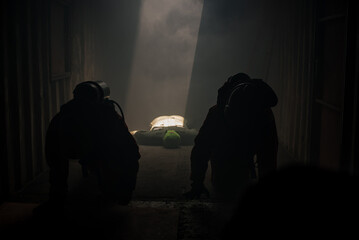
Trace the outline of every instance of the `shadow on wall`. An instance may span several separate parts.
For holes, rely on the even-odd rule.
[[[215,104],[216,100],[217,90],[230,76],[243,71],[253,78],[261,78],[267,81],[267,75],[271,54],[270,52],[272,45],[274,34],[274,23],[273,25],[274,14],[269,14],[274,7],[266,1],[252,1],[242,0],[240,1],[233,0],[229,1],[205,1],[204,3],[194,63],[186,108],[185,116],[188,120],[191,127],[198,128],[202,123],[209,107]]]
[[[96,1],[96,15],[92,16],[96,18],[95,25],[97,33],[95,37],[97,42],[96,49],[97,63],[99,79],[94,79],[105,81],[109,86],[111,90],[111,98],[118,102],[122,106],[124,106],[128,90],[131,67],[134,55],[135,45],[135,41],[137,34],[141,4],[142,0],[124,1],[102,0],[104,1]]]

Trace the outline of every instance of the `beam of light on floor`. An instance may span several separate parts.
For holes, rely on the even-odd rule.
[[[126,120],[130,130],[141,129],[149,129],[151,121],[156,117],[163,115],[184,115],[187,99],[196,47],[203,5],[203,0],[178,0],[174,1],[162,0],[142,0],[137,38],[132,66],[129,86],[127,95],[126,104],[124,108],[126,115]]]

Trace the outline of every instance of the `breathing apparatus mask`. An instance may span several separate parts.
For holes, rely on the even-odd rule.
[[[276,105],[278,100],[276,95],[269,85],[267,85],[262,79],[252,79],[247,75],[243,73],[239,73],[230,77],[218,91],[217,105],[223,110],[223,112],[226,124],[233,129],[242,129],[249,128],[259,123],[261,120],[264,110]]]
[[[110,89],[107,84],[103,81],[84,81],[86,82],[79,83],[75,88],[73,92],[74,99],[77,101],[88,104],[95,105],[99,105],[106,102],[109,102],[116,105],[119,109],[124,120],[124,115],[122,109],[118,103],[113,100],[110,99]]]
[[[248,82],[250,81],[250,77],[247,75],[243,73],[239,73],[237,74],[232,76],[228,78],[226,82],[224,83],[222,87],[218,89],[217,102],[217,104],[218,106],[223,108],[224,107],[228,104],[230,96],[233,91],[239,84]]]
[[[255,86],[254,84],[246,82],[247,83],[241,83],[234,87],[229,96],[224,107],[223,111],[225,120],[227,125],[231,126],[231,128],[237,129],[250,126],[248,125],[252,123],[254,115],[257,106],[255,106],[253,96],[251,96],[252,91]]]

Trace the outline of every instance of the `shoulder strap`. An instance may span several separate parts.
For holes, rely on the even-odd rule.
[[[121,107],[116,101],[112,100],[108,99],[110,100],[106,100],[118,107],[120,111],[122,117],[125,122],[125,117],[123,111]]]

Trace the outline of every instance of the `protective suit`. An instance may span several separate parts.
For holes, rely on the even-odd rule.
[[[252,79],[247,75],[243,73],[239,73],[229,78],[225,83],[218,91],[217,104],[209,109],[209,111],[195,139],[195,143],[191,153],[191,173],[192,189],[185,196],[191,199],[198,197],[203,193],[209,194],[207,190],[203,184],[210,160],[212,172],[212,182],[215,192],[216,198],[224,200],[236,200],[252,178],[261,177],[267,173],[276,169],[278,143],[276,126],[274,117],[271,108],[277,104],[277,97],[273,90],[265,83],[259,79]],[[258,171],[254,168],[257,163]],[[253,161],[256,155],[256,162]]]
[[[43,205],[52,208],[62,207],[66,198],[68,187],[67,179],[69,172],[69,159],[79,159],[83,167],[83,172],[85,177],[89,171],[96,175],[101,192],[107,197],[115,200],[124,205],[128,204],[135,188],[140,156],[138,145],[128,129],[123,117],[115,109],[116,104],[106,96],[106,93],[97,82],[85,82],[78,85],[74,91],[74,99],[63,105],[59,113],[54,116],[49,125],[46,136],[45,150],[46,158],[50,171],[50,192],[49,201]]]

